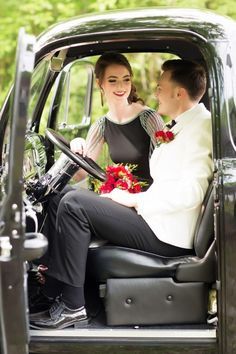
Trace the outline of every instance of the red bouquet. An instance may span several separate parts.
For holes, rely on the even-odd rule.
[[[155,137],[157,142],[157,146],[161,145],[163,143],[167,143],[173,140],[174,139],[174,135],[173,132],[169,131],[166,131],[166,132],[162,130],[158,131],[155,132]]]
[[[106,181],[102,183],[98,189],[98,192],[102,193],[107,193],[111,192],[114,188],[118,188],[129,191],[131,193],[136,193],[141,192],[142,186],[146,185],[146,183],[144,182],[139,182],[136,177],[131,173],[135,169],[135,165],[129,165],[115,164],[117,165],[107,166],[106,169],[106,173],[107,177]]]

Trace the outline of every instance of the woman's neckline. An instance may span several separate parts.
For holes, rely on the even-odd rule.
[[[125,121],[121,122],[116,121],[110,118],[107,114],[105,115],[106,119],[115,124],[120,125],[124,125],[129,123],[133,121],[138,118],[139,115],[148,110],[151,110],[151,108],[145,107],[145,108],[132,117]]]

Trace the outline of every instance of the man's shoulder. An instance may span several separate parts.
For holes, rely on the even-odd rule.
[[[189,131],[189,135],[194,136],[198,136],[199,138],[204,136],[210,138],[212,135],[212,131],[211,116],[209,115],[204,115],[206,116],[202,116],[197,119],[194,120],[191,125],[188,129]]]
[[[188,124],[184,125],[181,136],[185,140],[187,144],[193,144],[196,142],[202,141],[204,140],[209,142],[212,138],[212,132],[211,113],[206,109],[202,109],[197,113],[199,114],[194,115],[188,123]]]
[[[199,117],[203,119],[211,119],[211,112],[207,109],[203,103],[199,103],[197,107],[199,113]]]
[[[203,125],[204,126],[211,126],[211,114],[209,110],[202,104],[202,103],[198,105],[196,110],[194,119],[192,121],[192,125],[199,126]]]

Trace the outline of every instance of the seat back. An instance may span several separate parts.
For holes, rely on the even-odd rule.
[[[212,242],[214,237],[214,217],[213,212],[214,212],[213,189],[213,182],[211,182],[208,187],[202,206],[201,211],[198,218],[195,231],[194,240],[194,247],[196,255],[200,258],[204,257]]]

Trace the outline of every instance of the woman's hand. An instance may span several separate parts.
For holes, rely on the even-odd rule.
[[[106,193],[99,195],[102,197],[108,198],[111,199],[116,202],[127,207],[136,207],[137,205],[136,199],[137,199],[135,194],[129,193],[128,191],[115,188],[110,193]]]
[[[70,147],[72,151],[72,152],[81,154],[81,155],[85,157],[87,154],[86,144],[85,139],[81,138],[77,138],[73,139],[70,143]]]

